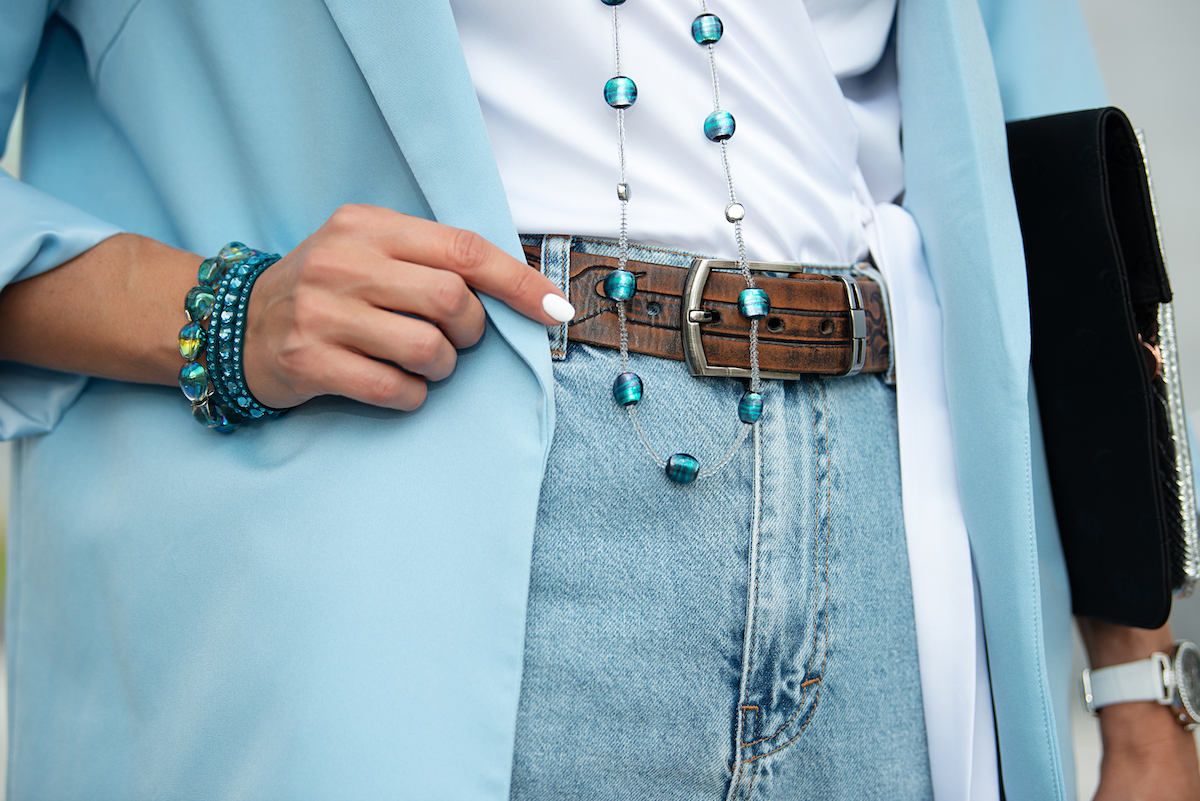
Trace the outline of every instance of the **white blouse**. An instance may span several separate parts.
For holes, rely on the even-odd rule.
[[[716,49],[722,108],[734,114],[738,127],[727,148],[736,194],[746,209],[743,230],[750,260],[848,264],[872,255],[888,281],[893,315],[892,343],[898,367],[898,409],[904,505],[923,695],[935,795],[939,799],[998,799],[998,775],[988,676],[969,549],[958,493],[942,366],[941,318],[914,220],[896,204],[904,186],[897,77],[890,35],[897,0],[709,0],[708,10],[723,19],[725,33]],[[516,226],[522,232],[617,237],[620,217],[616,116],[603,100],[603,85],[615,73],[612,8],[597,0],[450,0]],[[691,38],[691,22],[700,11],[700,0],[638,0],[620,5],[620,73],[636,81],[639,99],[625,114],[630,239],[721,256],[736,256],[733,228],[723,217],[728,194],[719,149],[703,134],[702,123],[714,106],[707,51]]]

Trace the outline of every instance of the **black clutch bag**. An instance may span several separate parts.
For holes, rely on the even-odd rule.
[[[1124,625],[1155,629],[1167,621],[1174,595],[1189,595],[1200,573],[1195,496],[1176,353],[1171,298],[1142,140],[1119,109],[1107,108],[1013,122],[1008,125],[1010,166],[1026,254],[1032,337],[1032,361],[1056,512],[1070,579],[1074,613]]]

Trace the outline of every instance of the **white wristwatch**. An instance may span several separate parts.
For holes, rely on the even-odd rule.
[[[1189,731],[1200,727],[1200,648],[1188,641],[1177,641],[1173,658],[1158,651],[1147,659],[1094,670],[1085,669],[1082,674],[1085,705],[1095,715],[1098,709],[1112,704],[1136,701],[1154,701],[1162,705],[1173,707],[1181,724]]]

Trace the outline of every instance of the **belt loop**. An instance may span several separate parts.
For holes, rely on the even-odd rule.
[[[570,236],[547,235],[542,238],[541,265],[541,272],[559,287],[570,303],[570,261],[572,240]],[[552,357],[553,361],[562,361],[566,359],[568,340],[568,325],[564,323],[558,326],[549,327],[549,338]]]

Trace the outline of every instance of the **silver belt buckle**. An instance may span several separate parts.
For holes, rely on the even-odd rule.
[[[681,324],[684,358],[690,374],[694,376],[740,378],[751,378],[750,368],[714,366],[708,363],[701,336],[701,325],[713,321],[713,314],[700,306],[710,271],[714,269],[740,270],[738,261],[697,258],[692,263],[684,289]],[[861,292],[857,280],[849,276],[837,276],[846,288],[852,328],[852,355],[851,366],[844,376],[851,376],[859,373],[865,364],[866,346],[866,321]],[[797,273],[805,272],[805,266],[797,264],[752,261],[747,263],[750,271]],[[777,371],[760,371],[760,378],[767,379],[796,380],[801,374]]]

